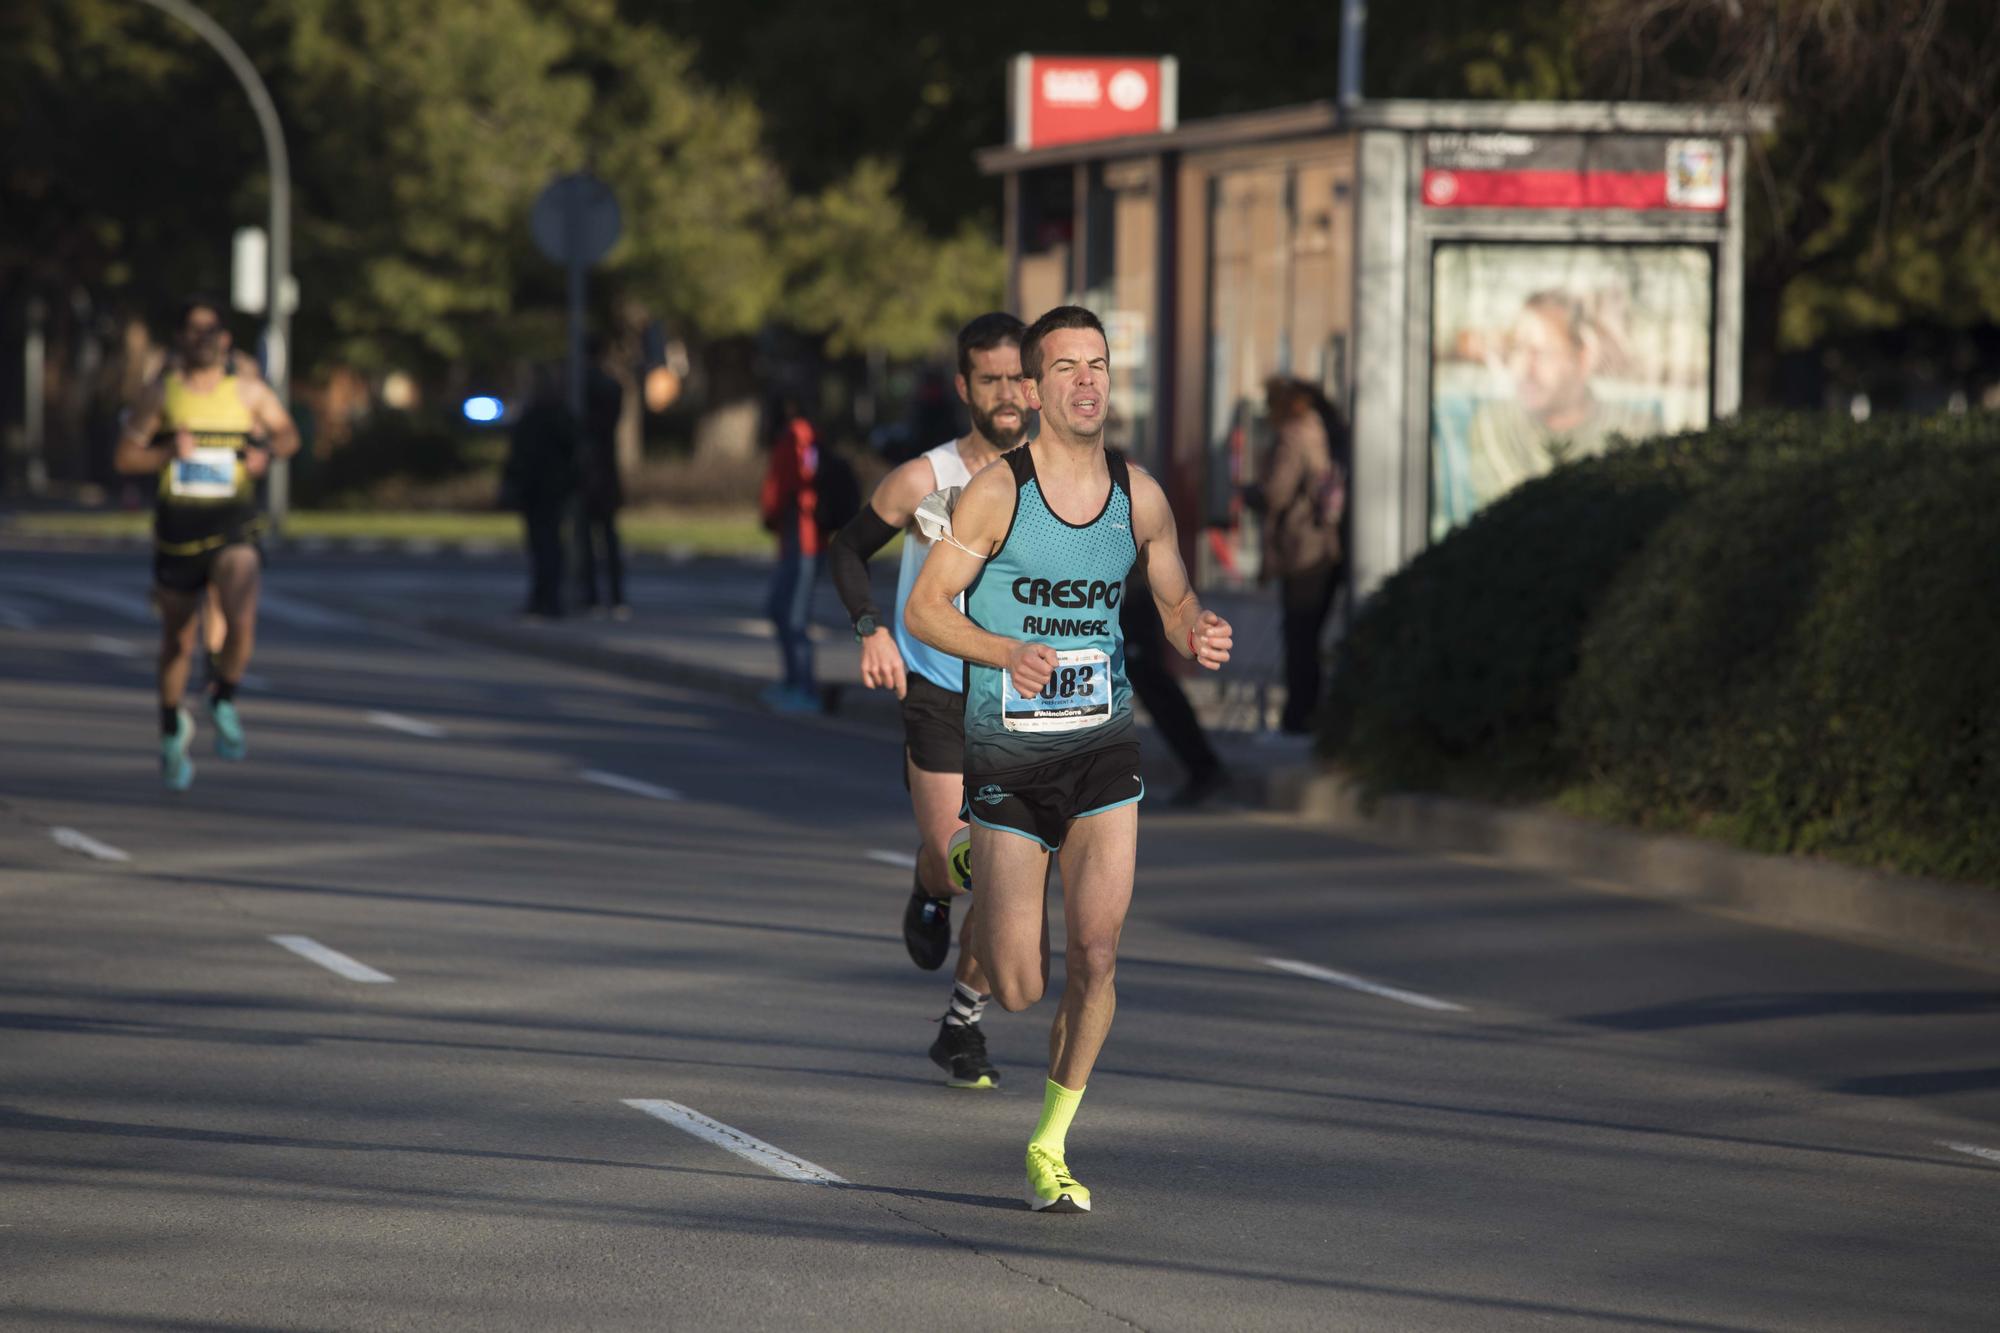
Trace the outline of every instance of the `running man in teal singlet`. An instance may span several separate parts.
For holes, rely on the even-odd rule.
[[[1028,329],[1020,347],[1031,407],[1042,411],[1042,435],[971,479],[952,514],[950,540],[934,547],[905,606],[906,623],[918,638],[966,662],[966,815],[972,825],[972,863],[979,901],[973,928],[974,951],[1004,1009],[1017,1012],[1042,998],[1048,978],[1045,896],[1049,854],[1059,855],[1065,888],[1066,980],[1054,1022],[1043,1113],[1026,1152],[1027,1204],[1038,1211],[1088,1212],[1092,1198],[1066,1165],[1066,1134],[1111,1024],[1117,942],[1132,897],[1142,782],[1117,609],[1131,568],[1142,562],[1170,641],[1209,670],[1229,660],[1232,637],[1228,623],[1199,605],[1180,557],[1172,512],[1159,483],[1101,442],[1109,401],[1108,347],[1100,321],[1089,310],[1067,305],[1050,311]]]

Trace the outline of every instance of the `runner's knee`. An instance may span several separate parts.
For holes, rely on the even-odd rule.
[[[1006,1012],[1019,1012],[1031,1006],[1041,999],[1045,988],[1044,978],[1034,971],[1013,975],[995,973],[989,975],[994,1000]]]
[[[1100,938],[1087,938],[1071,941],[1065,951],[1066,975],[1070,981],[1086,985],[1109,983],[1115,974],[1117,954],[1117,937],[1108,935]]]

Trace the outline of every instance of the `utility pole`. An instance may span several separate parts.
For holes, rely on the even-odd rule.
[[[1343,111],[1357,108],[1362,100],[1363,73],[1367,11],[1366,0],[1343,0],[1339,60],[1339,104]]]
[[[269,244],[264,375],[281,402],[289,408],[290,244],[290,178],[288,154],[276,107],[261,76],[236,41],[208,15],[187,0],[141,0],[192,27],[220,55],[242,85],[250,101],[264,139],[270,183]],[[274,459],[269,474],[268,496],[274,522],[281,531],[289,506],[289,462]]]

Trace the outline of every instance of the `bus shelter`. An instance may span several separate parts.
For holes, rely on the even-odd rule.
[[[1350,580],[1364,595],[1424,547],[1524,480],[1622,439],[1699,427],[1736,410],[1740,396],[1745,138],[1771,125],[1764,109],[1643,104],[1378,101],[1344,109],[1329,100],[1093,139],[985,150],[979,164],[1002,181],[1009,305],[1028,319],[1064,301],[1087,305],[1104,318],[1111,347],[1113,416],[1107,438],[1161,476],[1174,503],[1189,564],[1204,581],[1249,580],[1257,575],[1258,517],[1243,497],[1268,441],[1263,389],[1274,375],[1313,382],[1350,421]]]

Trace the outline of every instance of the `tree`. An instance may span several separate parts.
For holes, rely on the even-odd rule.
[[[793,324],[825,333],[829,351],[837,355],[877,351],[895,358],[916,358],[935,350],[942,332],[1000,304],[1004,264],[996,242],[972,222],[962,222],[956,234],[941,241],[928,237],[897,203],[895,168],[881,159],[867,159],[846,178],[795,204],[782,244],[784,266],[792,276],[784,308]]]
[[[1750,259],[1751,313],[1767,320],[1764,351],[1804,348],[1836,335],[1922,322],[1954,327],[2000,322],[2000,30],[1991,0],[1577,0],[1578,56],[1585,91],[1601,96],[1775,104],[1781,112],[1777,133],[1754,147]]]

